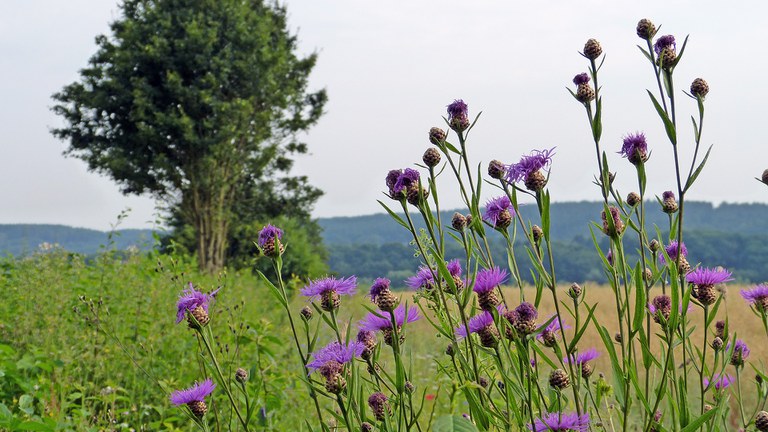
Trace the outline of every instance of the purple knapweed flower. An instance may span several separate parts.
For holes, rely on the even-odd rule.
[[[704,286],[708,285],[711,286],[734,280],[733,279],[730,272],[724,269],[697,268],[686,275],[686,281],[700,286]]]
[[[711,380],[705,377],[703,381],[705,388],[709,388],[711,382],[716,390],[719,391],[724,389],[734,382],[734,378],[730,375],[722,375],[718,373],[713,376]]]
[[[533,432],[585,432],[589,430],[590,419],[587,413],[579,415],[576,413],[544,413],[542,417],[535,420],[534,424],[528,424],[528,429]]]
[[[313,360],[307,364],[307,368],[314,371],[319,369],[329,362],[334,361],[341,365],[351,362],[354,358],[361,355],[365,347],[362,343],[353,340],[346,345],[341,344],[337,340],[312,353]]]
[[[259,246],[263,249],[270,241],[274,241],[274,239],[282,240],[283,232],[281,229],[274,226],[269,224],[262,228],[259,234],[258,241]]]
[[[666,253],[673,262],[677,259],[678,245],[678,241],[672,240],[665,248]],[[683,257],[687,257],[688,251],[684,243],[682,243],[680,249]],[[666,261],[662,253],[659,258],[661,264],[665,264]]]
[[[588,83],[590,80],[589,74],[585,73],[580,73],[573,78],[573,83],[576,85],[580,85]]]
[[[187,389],[174,391],[170,396],[171,403],[177,406],[198,402],[204,402],[205,397],[206,397],[212,393],[216,386],[211,379],[207,379],[201,383],[197,383],[193,386]]]
[[[662,193],[662,200],[676,199],[675,198],[675,196],[674,192],[670,191],[666,191]]]
[[[737,339],[733,348],[733,349],[730,363],[735,366],[742,366],[744,362],[749,356],[750,350],[746,343],[742,339]],[[726,347],[726,352],[730,351],[732,344],[729,342]]]
[[[564,325],[564,328],[561,328],[560,321],[555,314],[548,319],[548,321],[551,320],[549,324],[537,335],[536,334],[536,339],[543,343],[547,346],[551,347],[555,345],[557,340],[558,334],[562,335],[563,330],[571,327],[567,325]]]
[[[654,45],[654,50],[658,56],[666,48],[671,48],[673,51],[676,50],[676,44],[675,39],[673,35],[666,35],[658,38]]]
[[[449,116],[449,120],[459,117],[468,117],[468,106],[462,99],[458,99],[453,102],[447,106],[447,112]]]
[[[430,268],[421,266],[415,276],[409,277],[405,282],[406,286],[415,289],[423,288],[428,289],[434,288],[434,280],[432,271]]]
[[[378,296],[384,292],[390,290],[390,285],[391,281],[386,278],[377,278],[372,285],[370,289],[369,294],[370,298],[375,302]]]
[[[485,211],[483,215],[483,220],[485,220],[495,227],[504,228],[509,226],[515,214],[514,208],[512,208],[510,199],[505,195],[491,200],[487,202]]]
[[[459,259],[453,259],[446,264],[448,270],[452,277],[461,277],[462,273],[462,271],[461,264]]]
[[[579,353],[574,357],[573,354],[569,360],[569,358],[565,358],[562,360],[566,363],[570,363],[577,365],[581,365],[582,364],[593,360],[600,356],[600,354],[595,348],[591,348]],[[570,359],[574,360],[571,362]]]
[[[613,264],[613,257],[612,250],[609,250],[605,256],[608,263],[608,264],[612,266]]]
[[[508,273],[506,270],[496,267],[489,269],[483,269],[478,272],[473,290],[478,293],[489,292],[506,281],[508,277]]]
[[[512,183],[524,181],[530,176],[540,170],[548,168],[551,165],[553,152],[554,148],[547,150],[534,150],[530,155],[522,157],[518,163],[510,165],[507,170],[507,181]]]
[[[378,311],[377,314],[370,313],[363,318],[358,324],[359,329],[370,331],[378,331],[392,328],[392,322],[388,312]],[[404,305],[399,305],[392,313],[394,314],[396,325],[401,326],[407,323],[412,323],[420,318],[417,308],[408,308],[407,313]]]
[[[469,333],[477,333],[483,329],[494,324],[493,316],[489,312],[485,311],[471,318],[468,323]],[[467,329],[464,325],[461,325],[455,329],[456,336],[460,338],[464,338],[468,336]]]
[[[750,304],[754,305],[760,311],[764,313],[768,313],[768,284],[762,284],[754,287],[754,288],[747,290],[741,290],[740,293],[743,298]]]
[[[205,317],[205,323],[200,322],[201,325],[207,323],[207,318],[209,303],[219,291],[218,289],[208,294],[197,291],[190,281],[187,288],[182,293],[177,303],[177,318],[176,323],[180,323],[184,318],[187,312],[193,313],[197,310],[201,310],[205,312],[205,315],[196,316],[197,321],[201,321],[201,317]]]
[[[309,282],[311,283],[300,290],[303,295],[309,297],[317,297],[329,292],[335,292],[340,295],[354,295],[357,287],[357,281],[355,276],[351,276],[347,278],[336,279],[335,277],[328,277]]]
[[[627,158],[632,164],[637,165],[641,162],[645,162],[648,158],[646,137],[642,132],[637,132],[634,134],[630,134],[624,137],[622,148],[618,153]]]

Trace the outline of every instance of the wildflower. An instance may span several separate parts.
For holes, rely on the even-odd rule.
[[[458,338],[465,338],[472,333],[477,333],[481,340],[481,344],[485,347],[494,347],[497,343],[499,334],[494,324],[493,316],[489,312],[485,311],[471,318],[468,323],[469,333],[467,333],[467,326],[461,325],[454,330]]]
[[[441,159],[441,155],[437,149],[433,147],[429,147],[424,153],[422,159],[426,166],[432,168],[438,165]]]
[[[337,279],[333,277],[329,277],[313,281],[308,285],[300,290],[303,295],[312,298],[320,296],[321,300],[321,308],[329,312],[334,311],[340,306],[340,295],[354,295],[357,287],[355,275],[344,279]]]
[[[571,355],[571,358],[564,358],[562,362],[571,363],[581,368],[581,374],[583,378],[587,379],[591,376],[594,371],[592,365],[587,363],[595,359],[600,355],[598,351],[594,348],[591,348],[583,352],[582,352],[575,356]]]
[[[711,346],[716,352],[721,350],[723,346],[723,341],[720,336],[716,336],[711,342]]]
[[[583,55],[590,60],[594,60],[602,54],[602,48],[599,42],[595,39],[589,39],[585,44],[583,52]]]
[[[733,365],[738,367],[744,365],[744,360],[747,359],[750,353],[750,350],[746,343],[740,339],[735,342],[730,362]],[[726,351],[730,351],[731,347],[731,342],[726,347]]]
[[[716,301],[717,293],[714,286],[732,280],[730,271],[724,270],[720,270],[705,268],[698,268],[687,274],[686,279],[687,282],[694,284],[694,289],[692,292],[693,297],[699,300],[703,305],[707,306],[712,304]]]
[[[259,232],[258,243],[259,248],[265,256],[272,258],[276,258],[284,253],[284,247],[281,242],[283,231],[275,226],[268,224]]]
[[[713,385],[716,391],[722,390],[728,387],[729,385],[735,381],[731,375],[723,375],[716,373],[711,380],[705,377],[703,381],[705,388],[709,388],[710,384],[714,384]]]
[[[572,82],[577,85],[577,89],[575,94],[575,98],[580,102],[584,104],[588,104],[590,102],[595,99],[596,95],[594,91],[589,84],[590,77],[585,73],[582,73],[575,76]]]
[[[453,284],[456,288],[459,291],[463,289],[465,285],[465,282],[462,278],[462,270],[460,262],[458,259],[453,259],[446,264],[447,269],[450,275],[452,276]],[[456,294],[448,283],[443,283],[446,290],[450,292]]]
[[[666,35],[657,39],[656,43],[654,45],[654,50],[658,56],[657,65],[668,71],[673,67],[676,59],[676,43],[673,35]]]
[[[370,359],[377,343],[375,332],[367,330],[359,330],[356,339],[357,341],[365,347],[361,353],[361,357],[366,360]]]
[[[654,24],[649,20],[644,18],[639,21],[636,28],[636,32],[638,36],[642,39],[647,40],[651,39],[656,33],[656,28]]]
[[[569,328],[566,324],[564,328],[561,328],[560,321],[555,314],[548,320],[550,320],[549,324],[536,337],[539,341],[541,341],[545,346],[552,347],[557,343],[557,337],[558,333],[562,334],[562,330]]]
[[[663,317],[663,322],[665,322],[669,319],[671,312],[671,298],[666,295],[659,295],[661,296],[656,296],[648,306],[649,312],[653,315],[654,321],[661,324]]]
[[[485,311],[489,311],[496,307],[499,303],[499,299],[494,291],[496,287],[503,283],[507,279],[508,275],[507,271],[494,266],[492,269],[483,269],[478,272],[473,290],[478,294],[478,303],[481,309]]]
[[[313,313],[312,309],[308,306],[304,306],[300,311],[301,319],[308,322],[313,317]]]
[[[570,379],[567,372],[562,369],[556,369],[551,372],[549,379],[549,383],[551,387],[557,390],[562,390],[570,386]]]
[[[534,150],[530,155],[522,157],[518,163],[509,166],[507,172],[507,181],[513,183],[523,181],[526,187],[532,191],[541,191],[547,183],[547,178],[543,175],[541,171],[548,168],[551,165],[553,152],[554,148],[547,150]]]
[[[491,178],[498,179],[502,179],[506,171],[505,165],[501,161],[495,160],[489,161],[488,169],[488,173]]]
[[[608,217],[604,209],[601,213],[601,217],[603,222],[603,232],[610,237],[617,238],[623,232],[624,228],[624,224],[621,218],[619,210],[617,207],[612,206],[608,208],[610,214],[612,223],[609,223]]]
[[[392,311],[396,307],[399,300],[392,292],[390,288],[390,280],[385,278],[377,278],[374,282],[370,289],[370,296],[372,301],[383,311]]]
[[[676,201],[674,193],[671,191],[665,191],[662,195],[662,209],[664,213],[671,214],[677,212],[678,208],[678,205]]]
[[[186,404],[195,416],[200,419],[204,416],[207,411],[207,406],[204,401],[205,397],[212,393],[216,386],[210,379],[207,379],[201,383],[197,383],[192,387],[187,389],[174,391],[170,396],[171,403],[177,406]]]
[[[191,328],[198,329],[207,324],[210,320],[208,313],[209,303],[219,291],[218,289],[209,294],[202,293],[196,290],[190,281],[187,289],[184,290],[177,303],[177,317],[176,324],[180,323],[186,315],[189,327]]]
[[[483,218],[495,227],[502,230],[509,227],[515,214],[515,210],[512,208],[510,199],[506,196],[507,195],[492,199],[486,204],[486,209]]]
[[[678,242],[673,240],[669,245],[665,247],[666,254],[670,257],[671,262],[677,261],[678,265],[678,271],[683,274],[687,274],[690,270],[690,265],[686,259],[688,252],[686,247],[684,243],[683,243],[678,246]],[[665,256],[662,253],[659,257],[660,264],[666,264]],[[678,260],[678,249],[680,249],[681,255]]]
[[[699,98],[699,97],[703,100],[709,92],[709,88],[708,84],[704,79],[700,78],[696,78],[692,83],[690,88],[690,92],[692,96]]]
[[[411,323],[419,319],[420,317],[417,309],[413,308],[406,310],[404,305],[400,305],[391,312],[378,311],[377,314],[369,313],[363,320],[359,321],[358,326],[360,330],[374,331],[382,331],[385,343],[389,345],[393,344],[393,334],[392,321],[389,314],[394,314],[394,320],[397,327],[397,332],[399,336],[400,342],[404,341],[404,334],[400,331],[405,323]]]
[[[640,195],[635,192],[630,192],[627,196],[626,200],[627,204],[634,208],[636,206],[640,203],[641,199]]]
[[[590,419],[587,413],[579,415],[576,413],[544,413],[542,417],[535,420],[534,424],[528,424],[528,429],[533,432],[566,432],[570,431],[581,432],[585,432],[589,430]]]
[[[762,284],[754,287],[754,288],[747,290],[741,290],[740,293],[743,298],[750,304],[755,306],[756,309],[764,314],[768,313],[768,284]]]
[[[453,216],[452,217],[451,224],[453,228],[457,231],[462,231],[466,228],[467,224],[467,221],[465,216],[460,213],[456,212],[455,212]]]
[[[716,336],[722,339],[725,339],[725,336],[726,324],[724,320],[719,320],[715,323],[716,335]]]
[[[538,313],[534,305],[528,302],[523,302],[513,310],[506,313],[504,315],[515,329],[520,335],[532,334],[536,327],[536,320],[538,316]]]
[[[374,414],[375,418],[379,421],[384,421],[387,414],[391,414],[391,408],[389,405],[387,396],[380,392],[374,392],[368,399],[368,404]]]
[[[635,165],[646,162],[648,158],[647,147],[647,142],[644,134],[640,132],[636,132],[635,134],[630,134],[624,137],[622,148],[618,153],[629,160],[629,162]]]
[[[235,380],[239,383],[245,383],[248,379],[248,375],[249,375],[247,370],[243,368],[238,368],[235,373]]]
[[[314,359],[305,366],[312,371],[318,371],[326,380],[325,388],[331,393],[338,394],[346,387],[346,382],[342,375],[342,371],[345,364],[350,362],[356,357],[361,355],[364,349],[364,345],[356,341],[350,342],[347,346],[335,341],[311,354]]]
[[[582,292],[582,288],[579,284],[574,282],[569,288],[568,293],[568,294],[571,298],[575,300],[578,299]]]
[[[416,289],[422,288],[429,291],[437,287],[433,274],[437,270],[433,270],[428,267],[422,266],[419,269],[416,275],[406,279],[405,283],[409,287]],[[446,266],[453,279],[454,283],[458,289],[462,289],[464,285],[464,281],[461,278],[462,271],[460,263],[458,259],[454,259],[447,263]]]
[[[469,127],[468,108],[467,104],[459,98],[447,106],[448,117],[449,124],[452,129],[457,132],[461,132],[465,130]]]
[[[429,132],[429,141],[433,144],[438,145],[442,143],[446,138],[446,132],[438,127],[432,127]]]
[[[410,168],[402,170],[390,170],[386,178],[386,184],[389,190],[389,195],[391,199],[400,201],[404,198],[413,205],[417,205],[421,196],[428,197],[428,190],[420,187],[419,184],[420,176],[419,172]]]

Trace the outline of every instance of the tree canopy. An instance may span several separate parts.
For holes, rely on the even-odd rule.
[[[308,151],[299,135],[320,119],[327,97],[324,90],[308,91],[308,77],[316,62],[316,54],[297,56],[297,37],[288,31],[285,7],[259,0],[125,0],[120,4],[122,16],[111,24],[111,36],[97,36],[97,50],[80,74],[80,79],[54,95],[54,112],[64,118],[65,126],[52,131],[54,135],[70,143],[64,154],[84,160],[89,169],[112,177],[126,194],[152,194],[165,203],[176,224],[192,227],[200,266],[214,271],[223,266],[231,236],[239,222],[296,210],[295,216],[308,219],[311,207],[321,193],[303,177],[290,176],[293,155]]]

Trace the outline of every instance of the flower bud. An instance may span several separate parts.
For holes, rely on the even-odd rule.
[[[567,372],[562,369],[556,369],[551,372],[549,379],[549,382],[551,387],[557,390],[562,390],[570,386],[570,380]]]
[[[243,368],[238,368],[235,373],[235,380],[240,383],[245,383],[248,379],[248,371]]]
[[[649,244],[649,250],[654,253],[659,251],[660,247],[660,243],[655,239],[653,239]]]
[[[491,178],[498,179],[502,179],[506,172],[506,168],[503,163],[497,160],[493,160],[489,162],[488,173]]]
[[[709,91],[709,87],[707,82],[701,78],[696,78],[692,83],[690,89],[691,94],[695,97],[699,97],[704,100]]]
[[[720,351],[722,349],[724,341],[719,337],[715,337],[711,343],[711,347],[716,351]]]
[[[647,40],[651,39],[656,33],[656,28],[654,24],[649,20],[644,18],[639,21],[636,28],[637,35],[642,39]]]
[[[583,55],[590,60],[594,60],[600,56],[603,52],[600,44],[596,39],[589,39],[586,43],[584,47]]]
[[[568,293],[571,298],[576,299],[581,295],[582,291],[582,289],[579,284],[578,284],[574,282],[570,287],[568,291]]]
[[[446,132],[441,129],[436,127],[432,127],[429,132],[429,141],[433,144],[438,145],[446,140]]]
[[[531,229],[533,239],[536,244],[540,243],[540,242],[543,237],[543,232],[542,228],[537,225],[533,225],[532,230]]]
[[[763,183],[768,184],[768,169],[767,169],[763,171],[762,176],[761,178]]]
[[[433,147],[429,147],[425,152],[422,159],[426,166],[432,168],[438,165],[441,159],[441,155],[437,149]]]
[[[633,207],[637,206],[640,202],[641,198],[638,193],[632,192],[630,193],[629,193],[626,199],[627,204]]]
[[[455,230],[459,231],[463,231],[466,227],[467,225],[467,221],[464,215],[460,214],[462,213],[455,212],[452,218],[452,226]]]
[[[300,313],[302,320],[307,321],[311,320],[313,316],[313,312],[311,308],[309,306],[305,306],[301,309]]]

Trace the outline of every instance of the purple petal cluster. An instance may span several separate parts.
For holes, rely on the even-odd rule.
[[[505,195],[491,200],[487,202],[485,211],[483,217],[484,220],[495,226],[500,215],[507,209],[512,217],[515,215],[515,211],[511,206],[510,198]]]
[[[468,323],[469,331],[471,333],[476,333],[481,330],[489,326],[494,324],[493,316],[489,312],[485,311],[471,318]],[[455,329],[456,336],[460,338],[464,338],[468,336],[467,329],[464,325],[461,325]]]
[[[731,277],[731,272],[724,269],[721,270],[705,268],[698,268],[686,275],[686,281],[693,284],[702,286],[707,285],[715,285],[734,280]]]
[[[376,301],[376,298],[383,292],[390,289],[390,285],[391,281],[386,278],[377,278],[372,285],[370,289],[369,295],[373,301]]]
[[[486,269],[480,270],[477,274],[475,284],[473,290],[478,293],[491,291],[498,286],[505,282],[508,276],[508,271],[495,267],[491,268],[493,269]]]
[[[413,185],[418,183],[420,178],[419,172],[411,168],[407,168],[403,170],[390,170],[386,177],[386,184],[389,190],[390,197],[396,199],[402,196],[407,189]]]
[[[580,415],[576,413],[546,413],[540,418],[535,420],[534,424],[529,424],[528,429],[533,432],[546,432],[550,431],[557,432],[565,432],[569,431],[584,432],[589,430],[590,419],[587,413]]]
[[[703,381],[705,388],[709,387],[710,383],[713,383],[714,388],[719,391],[724,389],[734,382],[734,378],[730,375],[715,374],[711,380],[705,377]]]
[[[751,304],[753,304],[757,302],[761,302],[768,298],[768,284],[762,284],[748,290],[741,290],[740,292],[741,296]]]
[[[187,404],[191,402],[197,402],[204,401],[204,398],[212,393],[216,386],[210,379],[207,379],[201,383],[197,383],[193,386],[187,389],[174,391],[170,396],[171,403],[177,406]]]
[[[507,172],[507,181],[513,183],[525,180],[529,175],[540,170],[548,167],[551,165],[553,152],[554,148],[547,150],[534,150],[530,155],[522,157],[518,163],[509,166]]]
[[[671,199],[673,200],[675,199],[675,195],[674,192],[670,191],[666,191],[662,193],[662,198],[663,200],[667,200]]]
[[[357,323],[360,330],[373,331],[378,331],[392,328],[392,322],[389,313],[379,310],[376,314],[370,313]],[[392,313],[394,314],[396,325],[401,326],[407,323],[411,323],[419,319],[420,316],[417,309],[412,307],[406,310],[404,305],[399,305]]]
[[[453,102],[447,106],[447,112],[449,116],[449,120],[453,118],[460,117],[464,117],[468,116],[468,106],[462,99],[458,99]]]
[[[513,310],[513,316],[516,321],[524,321],[528,322],[537,320],[538,313],[534,305],[528,302],[523,302]]]
[[[278,239],[282,239],[283,231],[280,229],[268,223],[259,233],[258,242],[259,246],[263,248],[269,241],[276,238]]]
[[[300,290],[303,296],[314,297],[319,296],[326,292],[334,291],[341,295],[351,295],[355,294],[357,286],[357,281],[355,276],[352,276],[345,279],[337,279],[333,277],[329,277],[313,281],[308,285]]]
[[[654,45],[654,50],[657,55],[662,53],[664,48],[671,48],[672,50],[676,50],[676,44],[675,39],[673,35],[666,35],[658,38]]]
[[[182,294],[177,303],[177,318],[176,323],[180,323],[184,318],[187,311],[192,311],[198,307],[202,307],[207,314],[209,303],[219,291],[218,289],[209,294],[203,293],[196,290],[191,282],[190,282],[187,289],[183,290]]]
[[[678,243],[677,241],[673,240],[665,248],[666,253],[673,262],[677,259]],[[683,242],[680,248],[683,257],[687,257],[688,253],[687,248]],[[659,258],[662,265],[666,263],[663,253]]]
[[[619,152],[622,156],[631,160],[639,154],[643,155],[647,153],[647,143],[645,135],[639,131],[634,134],[630,134],[624,137],[621,151]]]
[[[551,321],[544,330],[543,330],[535,337],[540,341],[544,340],[545,334],[554,334],[556,337],[558,333],[562,335],[562,330],[571,328],[567,324],[562,329],[560,325],[560,321],[555,315],[551,315],[546,321],[552,320]]]
[[[746,343],[742,340],[738,339],[735,343],[733,350],[733,357],[737,357],[742,361],[746,359],[749,355],[751,351]],[[729,342],[726,347],[726,351],[730,350],[732,344]]]
[[[446,264],[448,270],[451,275],[452,276],[456,277],[460,277],[462,273],[461,263],[460,263],[459,259],[453,259]]]
[[[576,85],[580,85],[588,83],[590,80],[589,74],[585,73],[580,73],[573,78],[573,83]]]
[[[416,275],[409,278],[405,281],[406,285],[411,288],[416,289],[423,288],[427,288],[434,284],[434,280],[432,271],[429,267],[421,266]]]
[[[342,365],[351,361],[362,353],[365,347],[362,343],[356,341],[352,341],[345,345],[342,344],[337,341],[334,341],[312,354],[313,360],[307,364],[307,368],[313,370],[317,370],[330,361],[334,361]]]
[[[567,363],[570,363],[578,365],[591,361],[599,357],[600,353],[594,348],[587,349],[588,350],[578,353],[575,357],[571,356],[573,359],[572,363],[567,357],[562,360]]]

